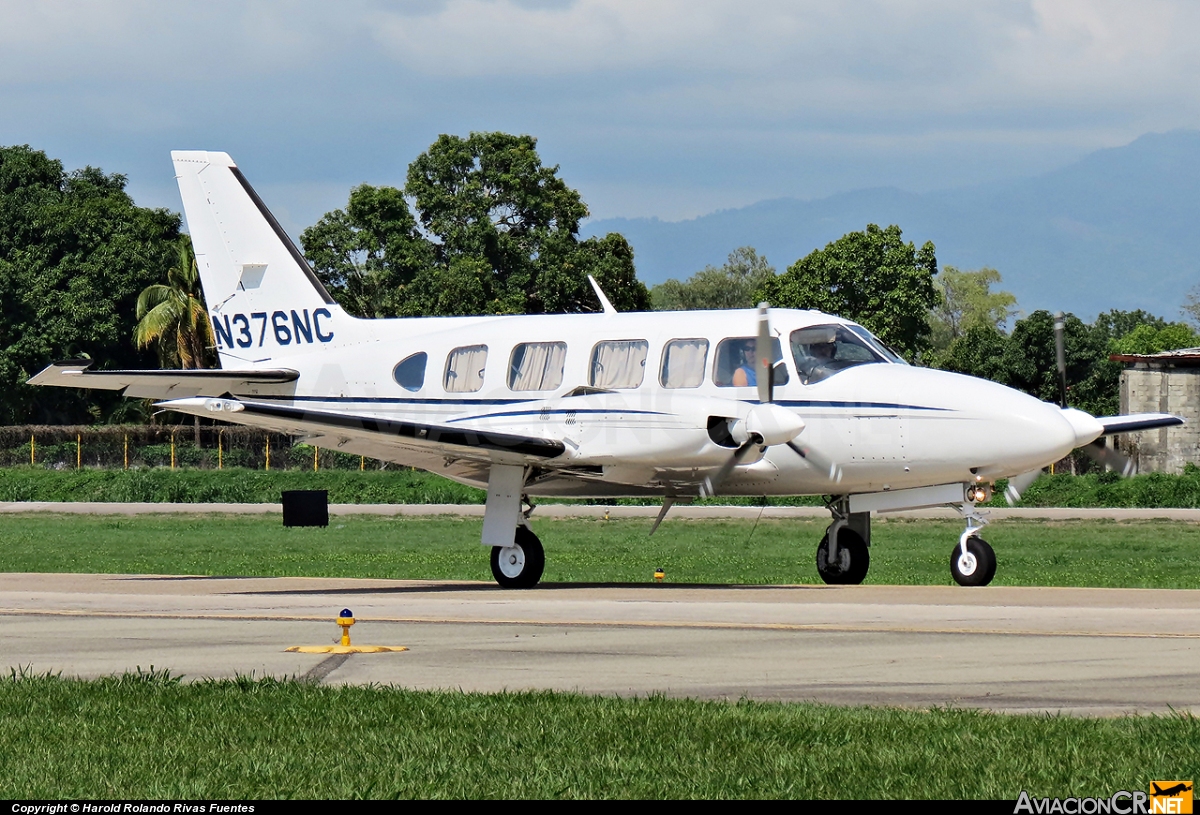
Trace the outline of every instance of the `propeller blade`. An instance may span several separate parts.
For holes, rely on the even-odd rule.
[[[1133,460],[1112,448],[1106,447],[1103,436],[1095,441],[1081,448],[1093,461],[1119,473],[1123,478],[1136,474],[1137,468]]]
[[[1063,312],[1059,311],[1055,316],[1054,329],[1056,352],[1056,361],[1059,381],[1060,399],[1060,407],[1067,408],[1067,387],[1065,353],[1065,318]]]
[[[800,445],[793,441],[789,441],[785,444],[799,455],[815,469],[821,472],[833,483],[838,483],[842,480],[843,474],[841,467],[836,463],[813,451],[811,447]]]
[[[759,319],[758,332],[755,346],[757,363],[756,378],[759,402],[765,404],[773,401],[773,381],[772,348],[767,303],[763,302],[759,306]]]
[[[1004,492],[1005,500],[1009,506],[1014,506],[1019,500],[1021,496],[1031,483],[1042,473],[1042,469],[1036,469],[1010,478]]]
[[[754,447],[761,445],[762,440],[758,438],[751,438],[736,449],[730,457],[715,474],[705,478],[700,487],[700,496],[705,498],[715,496],[720,486],[726,479],[732,471]]]

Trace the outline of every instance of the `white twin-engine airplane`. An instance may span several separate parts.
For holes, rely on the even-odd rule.
[[[872,512],[947,505],[959,510],[968,524],[951,552],[951,574],[962,585],[986,585],[995,574],[995,552],[977,533],[987,520],[975,505],[990,498],[992,481],[1009,476],[1018,491],[1043,467],[1106,435],[1182,423],[1165,413],[1096,419],[988,381],[906,364],[862,326],[815,311],[771,309],[662,313],[617,313],[593,281],[603,314],[386,319],[355,319],[340,308],[227,154],[189,151],[172,154],[222,368],[218,370],[92,371],[87,360],[55,363],[29,380],[32,384],[119,390],[127,397],[159,399],[158,407],[293,435],[308,444],[419,468],[488,490],[481,542],[491,548],[492,574],[503,587],[528,588],[540,581],[545,561],[542,545],[528,524],[534,497],[660,496],[664,501],[655,529],[673,503],[702,495],[825,495],[833,520],[817,549],[817,571],[828,584],[859,584],[868,572]]]

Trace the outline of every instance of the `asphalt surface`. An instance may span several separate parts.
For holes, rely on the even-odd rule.
[[[1200,590],[826,586],[745,587],[544,585],[531,591],[506,591],[484,583],[294,578],[239,578],[133,575],[0,574],[0,619],[3,665],[89,677],[152,667],[191,679],[240,675],[305,677],[327,683],[380,683],[411,687],[483,691],[549,689],[620,695],[662,694],[713,699],[811,700],[841,704],[980,707],[999,711],[1044,711],[1088,715],[1200,710]],[[359,620],[351,631],[354,644],[407,645],[406,652],[328,657],[285,652],[287,646],[332,644],[341,633],[332,620],[346,606]]]

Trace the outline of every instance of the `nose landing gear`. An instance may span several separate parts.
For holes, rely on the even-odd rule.
[[[995,553],[991,546],[976,534],[988,523],[986,516],[978,512],[973,503],[964,503],[959,511],[963,514],[967,521],[967,528],[960,537],[959,544],[951,551],[950,564],[952,577],[960,586],[987,586],[994,577],[997,566]]]

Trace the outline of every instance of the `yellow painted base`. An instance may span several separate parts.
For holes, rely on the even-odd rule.
[[[410,650],[404,646],[347,645],[324,645],[322,646],[295,646],[284,649],[288,652],[295,652],[311,654],[343,654],[366,653],[400,652]]]

